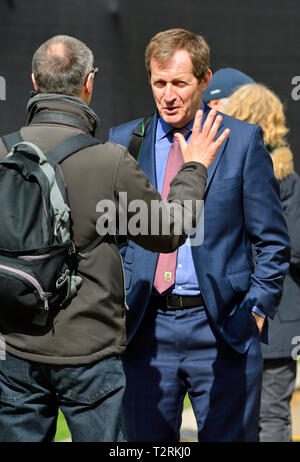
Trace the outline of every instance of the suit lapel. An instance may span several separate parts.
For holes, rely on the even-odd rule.
[[[208,169],[208,174],[206,184],[205,192],[206,192],[213,178],[216,169],[219,163],[226,146],[229,137],[227,137],[227,138],[220,147],[212,163]],[[222,121],[217,132],[216,137],[217,138],[221,135],[225,128]],[[210,110],[209,106],[205,104],[204,121],[205,121],[208,114]]]
[[[213,178],[216,169],[219,163],[228,141],[228,137],[220,147],[213,161],[208,170],[208,174],[206,184],[205,192],[206,192]],[[226,128],[224,127],[223,128],[219,127],[219,129],[217,133],[217,137],[219,137],[224,129]]]

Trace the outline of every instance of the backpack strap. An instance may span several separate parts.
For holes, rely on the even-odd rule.
[[[101,141],[89,135],[85,134],[78,134],[66,140],[53,148],[46,153],[51,159],[57,163],[60,163],[68,157],[74,153],[78,151],[87,147],[101,143]],[[19,131],[1,137],[2,140],[8,152],[16,144],[24,141]]]
[[[136,127],[134,131],[128,147],[128,150],[130,154],[134,157],[136,161],[138,161],[140,156],[147,127],[154,116],[152,115],[143,119]]]
[[[54,161],[59,164],[72,154],[90,146],[100,144],[101,142],[100,140],[86,134],[78,134],[66,140],[53,148],[46,153],[46,156],[48,156]]]
[[[2,140],[7,150],[8,153],[12,147],[13,146],[18,143],[23,141],[23,139],[19,131],[12,133],[1,137]]]
[[[96,248],[107,236],[107,235],[100,236],[100,234],[98,237],[85,248],[80,252],[77,253],[79,259],[83,259],[86,255],[87,254]]]
[[[153,117],[153,113],[152,115],[146,117],[142,119],[142,121],[136,126],[130,141],[128,148],[129,153],[134,157],[134,158],[138,163],[141,152],[144,140],[146,134],[146,130],[149,124]],[[127,243],[128,243],[128,239],[125,239]]]
[[[46,153],[46,155],[59,164],[68,157],[76,152],[87,147],[101,143],[100,140],[88,135],[84,134],[78,134],[67,140],[66,140]],[[106,236],[98,236],[94,241],[90,243],[87,247],[77,254],[79,259],[83,258],[90,252],[94,249],[103,241]]]

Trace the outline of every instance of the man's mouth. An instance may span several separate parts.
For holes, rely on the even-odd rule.
[[[170,114],[171,114],[177,111],[178,109],[178,107],[165,107],[164,110],[166,112]]]

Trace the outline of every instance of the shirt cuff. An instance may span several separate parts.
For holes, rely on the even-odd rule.
[[[267,315],[256,306],[254,305],[252,308],[252,312],[254,312],[263,317],[264,318],[266,318]]]

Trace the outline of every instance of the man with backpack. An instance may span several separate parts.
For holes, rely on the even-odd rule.
[[[180,233],[174,232],[183,212],[183,200],[191,200],[195,205],[190,222],[195,222],[199,215],[198,204],[203,196],[208,168],[219,147],[229,134],[227,130],[215,140],[221,119],[212,112],[200,132],[201,110],[197,115],[192,139],[188,147],[180,140],[184,163],[171,185],[167,200],[162,200],[125,147],[109,142],[102,144],[97,138],[99,118],[89,107],[96,73],[92,52],[79,40],[66,36],[56,36],[41,45],[32,58],[32,80],[36,93],[28,103],[29,118],[26,126],[0,140],[0,211],[3,226],[0,232],[0,332],[5,342],[5,359],[0,361],[0,440],[8,442],[19,441],[50,441],[54,438],[59,407],[65,415],[73,441],[126,441],[122,415],[122,401],[125,385],[121,356],[126,347],[125,314],[126,305],[123,267],[114,232],[99,233],[113,217],[105,214],[103,204],[112,204],[117,212],[121,210],[120,195],[126,193],[127,205],[125,212],[128,222],[134,213],[128,207],[136,199],[143,202],[149,210],[153,201],[161,204],[159,232],[151,235],[150,221],[143,233],[127,232],[128,238],[147,249],[158,252],[171,252],[185,241],[190,231],[181,225]],[[171,233],[163,233],[162,219],[169,217]],[[171,214],[166,204],[177,201]]]

